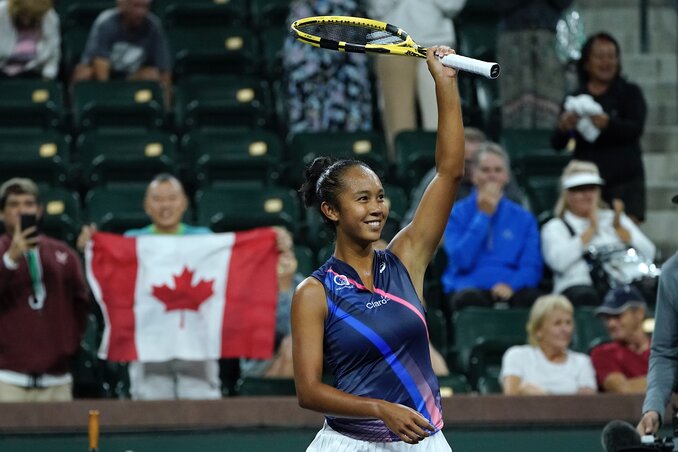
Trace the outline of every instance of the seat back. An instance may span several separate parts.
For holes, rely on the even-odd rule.
[[[182,148],[185,154],[190,161],[198,186],[206,186],[216,182],[226,182],[238,180],[260,181],[262,185],[274,183],[279,180],[281,169],[282,144],[276,135],[263,129],[221,129],[219,130],[195,130],[185,135],[182,141]]]
[[[360,160],[368,164],[382,180],[386,179],[388,167],[386,152],[386,146],[382,136],[378,132],[359,131],[357,132],[308,132],[295,134],[289,145],[292,171],[290,175],[291,181],[296,185],[300,185],[303,181],[304,168],[316,158],[321,155],[327,155],[339,158],[354,159]]]
[[[257,77],[247,76],[224,75],[219,77],[199,76],[192,76],[179,81],[176,87],[175,109],[177,126],[182,129],[189,130],[195,128],[222,127],[259,127],[266,126],[270,117],[270,101],[263,81]]]
[[[162,127],[164,118],[163,95],[161,87],[157,82],[147,81],[112,80],[104,83],[93,81],[78,82],[73,87],[73,116],[75,128],[82,131],[96,128],[107,127],[117,127],[140,128],[148,129]]]
[[[56,81],[19,79],[0,80],[0,128],[11,129],[19,127],[28,127],[36,129],[58,128],[62,123],[63,117],[63,92],[60,84]]]
[[[82,170],[83,182],[86,186],[95,186],[113,182],[134,182],[143,183],[150,180],[159,173],[175,173],[176,137],[165,132],[153,130],[147,131],[132,129],[106,129],[86,132],[79,137],[76,146],[76,150],[79,160],[83,162]]]
[[[418,185],[422,178],[431,168],[435,167],[435,159],[436,133],[427,131],[403,131],[396,135],[394,144],[397,162],[396,167],[396,176],[401,185],[409,192]]]
[[[284,187],[263,187],[255,184],[237,183],[229,184],[216,184],[200,190],[196,194],[196,204],[199,224],[209,226],[214,232],[238,231],[257,227],[278,225],[284,227],[296,234],[299,217],[299,201],[295,192]]]
[[[55,131],[37,131],[16,129],[16,130],[0,132],[0,182],[15,177],[26,177],[31,179],[35,182],[53,185],[63,185],[68,183],[70,178],[68,167],[70,160],[70,138]]]

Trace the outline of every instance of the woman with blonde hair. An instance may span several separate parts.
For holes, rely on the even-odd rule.
[[[526,327],[528,338],[528,344],[509,348],[503,356],[500,378],[504,394],[509,395],[583,394],[591,394],[596,392],[595,373],[588,355],[569,350],[574,329],[573,306],[566,297],[559,295],[546,295],[537,299],[531,309]]]
[[[59,19],[52,6],[52,0],[0,0],[0,78],[16,77],[54,79],[58,73],[60,57],[60,42]]]
[[[620,199],[614,199],[611,210],[601,199],[601,188],[605,183],[594,163],[576,160],[572,160],[566,167],[561,178],[561,193],[554,209],[555,217],[546,223],[541,230],[542,251],[545,263],[552,269],[554,277],[554,292],[563,294],[575,305],[600,305],[600,295],[594,287],[588,264],[584,256],[589,247],[628,246],[635,248],[641,255],[650,260],[654,259],[656,247],[624,212],[624,204]]]

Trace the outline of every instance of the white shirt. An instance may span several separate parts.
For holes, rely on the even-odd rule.
[[[586,248],[581,239],[581,234],[589,228],[590,222],[588,218],[579,217],[566,210],[564,218],[574,231],[574,237],[560,218],[553,218],[544,225],[541,231],[541,241],[542,251],[545,263],[554,271],[554,293],[561,293],[568,288],[577,285],[592,285],[588,266],[583,255],[589,245],[597,247],[607,245],[624,244],[613,228],[614,211],[607,209],[601,209],[598,213],[598,229]],[[626,215],[622,214],[620,219],[621,223],[630,233],[631,238],[630,245],[648,259],[654,260],[656,247]]]
[[[528,345],[510,347],[505,353],[502,359],[502,366],[500,376],[502,382],[505,376],[515,376],[520,378],[522,382],[532,384],[544,389],[547,393],[559,395],[574,394],[581,388],[587,388],[596,389],[595,373],[589,356],[585,354],[568,350],[565,362],[554,363],[548,360],[539,347]]]
[[[453,45],[455,41],[455,33],[452,18],[463,9],[467,0],[368,0],[368,13],[371,18],[389,23],[403,29],[418,44],[426,47],[434,45]]]

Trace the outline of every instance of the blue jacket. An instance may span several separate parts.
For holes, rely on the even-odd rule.
[[[519,205],[503,197],[500,201],[494,214],[490,216],[479,210],[477,206],[477,192],[475,188],[469,196],[455,204],[445,231],[443,247],[447,256],[448,263],[442,278],[443,288],[446,294],[467,288],[490,289],[497,283],[506,283],[515,291],[528,287],[536,287],[541,279],[543,262],[541,256],[538,226],[535,217]]]

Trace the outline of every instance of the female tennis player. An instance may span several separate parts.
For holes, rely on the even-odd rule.
[[[375,251],[372,244],[379,239],[388,215],[382,184],[376,174],[362,162],[318,157],[306,170],[306,180],[301,189],[306,207],[317,206],[325,222],[336,231],[335,255],[298,286],[293,300],[292,311],[293,356],[296,388],[300,406],[326,414],[326,423],[306,451],[452,451],[441,432],[443,426],[439,385],[431,366],[425,312],[421,303],[425,270],[443,234],[463,171],[464,148],[462,119],[455,70],[442,65],[439,58],[455,52],[446,47],[431,47],[427,54],[428,67],[435,81],[439,117],[436,150],[437,174],[426,190],[412,222],[399,232],[384,251]],[[322,381],[324,360],[333,372],[335,387]]]

